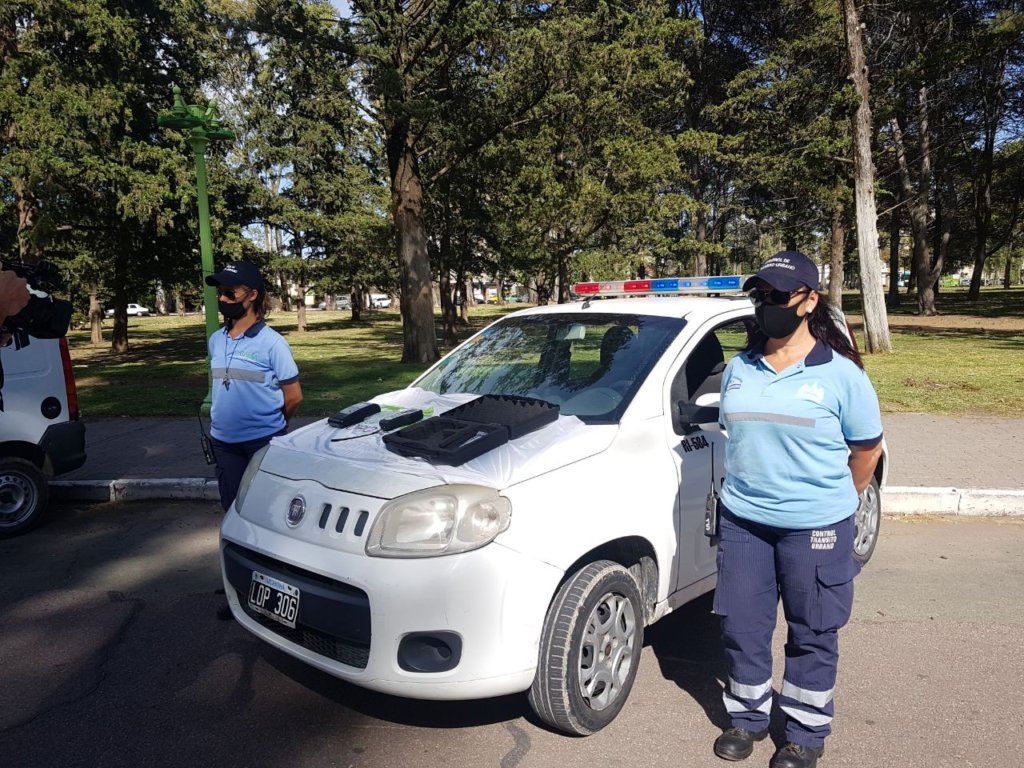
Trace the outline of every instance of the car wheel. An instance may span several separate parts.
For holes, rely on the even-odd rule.
[[[589,735],[608,725],[618,714],[627,699],[636,675],[643,643],[644,615],[640,591],[632,574],[617,563],[602,559],[580,569],[561,587],[548,610],[541,639],[537,674],[529,693],[529,702],[539,718],[555,729],[573,735]]]
[[[48,503],[48,485],[45,477],[35,465],[25,459],[15,458],[0,459],[0,538],[11,537],[28,531],[39,523]]]
[[[881,518],[881,496],[877,479],[872,478],[870,484],[861,495],[859,505],[855,515],[854,558],[862,564],[866,564],[870,559],[877,543]]]

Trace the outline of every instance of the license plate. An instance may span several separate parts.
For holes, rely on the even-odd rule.
[[[295,628],[301,594],[299,589],[267,575],[253,571],[251,585],[248,600],[249,607],[254,611],[277,621],[291,628]]]

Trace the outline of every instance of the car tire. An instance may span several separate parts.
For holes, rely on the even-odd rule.
[[[879,485],[876,478],[872,478],[868,486],[861,495],[859,505],[855,515],[854,552],[854,558],[862,565],[867,564],[873,553],[878,540],[881,518],[881,497]]]
[[[528,695],[529,702],[538,717],[554,729],[573,735],[589,735],[602,729],[615,718],[625,703],[635,679],[643,645],[644,613],[640,591],[633,575],[618,563],[600,559],[581,568],[562,585],[548,609],[541,638],[537,674]]]
[[[47,507],[49,494],[47,480],[41,471],[30,461],[19,458],[8,457],[0,459],[0,538],[7,538],[27,532],[38,525]]]

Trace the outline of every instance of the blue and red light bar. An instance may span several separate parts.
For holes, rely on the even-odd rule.
[[[740,292],[745,277],[740,274],[730,276],[678,277],[642,280],[612,281],[578,283],[573,286],[573,292],[583,297],[612,296],[668,295],[690,294],[733,293]]]

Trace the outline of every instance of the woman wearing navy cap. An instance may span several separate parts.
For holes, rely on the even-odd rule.
[[[283,435],[303,398],[297,368],[285,338],[265,324],[267,300],[264,280],[256,266],[246,260],[227,264],[220,272],[207,276],[206,283],[217,288],[219,312],[225,317],[225,326],[210,336],[208,343],[212,373],[211,442],[216,463],[218,484],[222,507],[226,512],[236,498],[242,476],[250,459],[276,435]]]
[[[751,335],[746,349],[728,364],[721,386],[721,422],[728,431],[724,481],[721,494],[717,586],[713,609],[720,617],[729,673],[722,698],[732,723],[713,744],[716,755],[727,760],[744,760],[767,734],[773,693],[771,643],[780,596],[788,627],[785,670],[777,701],[786,719],[785,742],[771,758],[770,768],[814,768],[831,730],[838,655],[837,631],[849,621],[853,599],[853,579],[860,567],[854,556],[854,514],[881,455],[882,430],[877,397],[852,344],[836,324],[826,302],[819,294],[818,268],[800,251],[776,253],[743,287],[753,301],[758,328]]]

